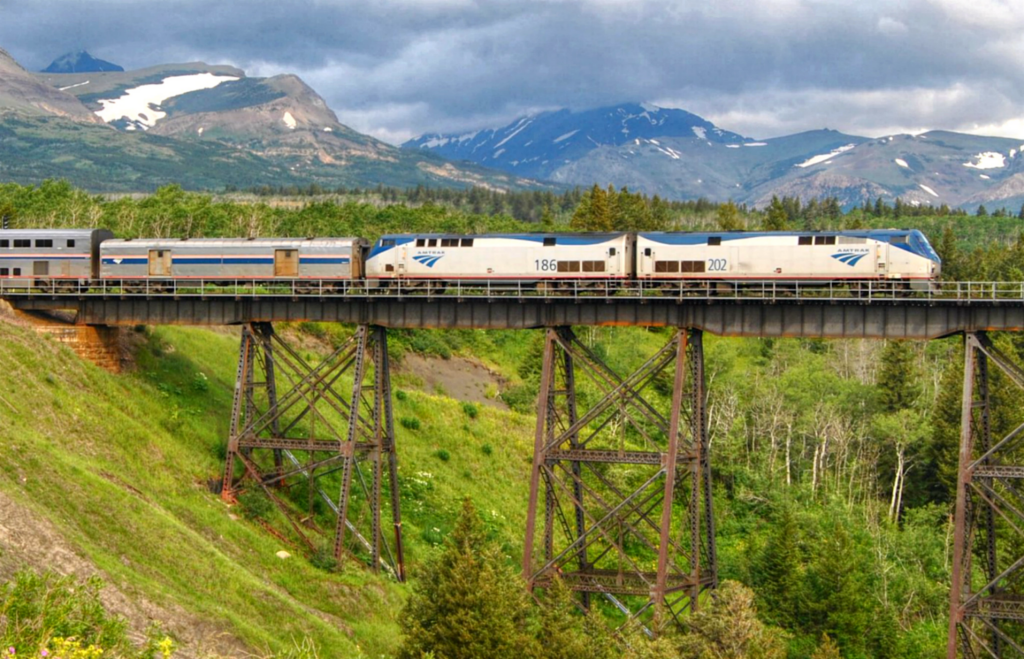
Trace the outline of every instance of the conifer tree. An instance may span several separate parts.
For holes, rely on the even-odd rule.
[[[800,573],[802,561],[800,546],[800,530],[791,511],[787,507],[782,513],[762,553],[755,562],[755,584],[759,598],[759,608],[762,616],[767,622],[787,628],[794,628],[798,626],[799,613],[803,605],[804,596]]]
[[[405,638],[398,655],[400,659],[418,659],[427,652],[446,659],[523,659],[534,653],[532,641],[524,631],[528,610],[528,602],[521,578],[505,563],[498,547],[487,539],[475,508],[467,498],[442,554],[425,566],[401,615]]]
[[[880,367],[877,378],[877,385],[879,389],[882,407],[885,412],[892,413],[911,408],[920,395],[920,376],[914,348],[910,342],[889,340],[885,344],[880,356]]]
[[[590,659],[615,659],[620,656],[618,645],[612,638],[606,622],[602,620],[599,611],[584,616],[579,609],[568,587],[557,576],[554,582],[545,592],[538,616],[538,656],[542,659],[577,659],[584,656]]]
[[[782,202],[777,196],[773,195],[772,199],[765,216],[763,226],[766,231],[784,231],[788,224],[788,214]]]
[[[745,659],[752,656],[761,659],[782,659],[787,656],[786,634],[779,629],[767,626],[757,618],[752,591],[741,584],[731,581],[724,581],[716,592],[712,604],[699,609],[686,620],[687,630],[679,642],[679,657],[687,659]]]

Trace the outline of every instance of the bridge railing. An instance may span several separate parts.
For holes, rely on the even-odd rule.
[[[264,297],[379,298],[522,299],[636,301],[727,301],[790,302],[796,300],[823,302],[834,301],[871,303],[892,300],[941,301],[967,303],[1001,303],[1024,302],[1024,282],[913,282],[894,280],[857,282],[829,281],[822,282],[765,280],[598,280],[590,279],[531,281],[504,280],[466,281],[398,279],[383,281],[298,279],[290,280],[218,279],[120,280],[33,280],[8,278],[0,280],[0,297],[82,298],[87,297],[138,298],[205,298],[209,297],[260,298]]]

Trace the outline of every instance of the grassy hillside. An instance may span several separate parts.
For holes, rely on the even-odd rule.
[[[184,657],[211,653],[237,656],[241,647],[260,654],[281,652],[309,637],[326,657],[378,656],[392,652],[399,638],[395,618],[404,598],[404,587],[350,564],[333,574],[312,566],[297,547],[282,543],[226,506],[207,487],[207,479],[218,476],[227,432],[237,335],[193,329],[159,329],[136,335],[137,370],[115,376],[82,362],[69,351],[23,327],[0,322],[0,364],[10,384],[0,396],[0,433],[5,465],[0,478],[0,496],[23,523],[0,535],[0,574],[25,565],[83,572],[99,570],[109,584],[109,595],[142,631],[152,618],[178,640]],[[508,547],[516,546],[524,515],[531,420],[515,413],[474,408],[472,419],[460,401],[405,389],[396,402],[396,418],[419,418],[418,430],[398,429],[408,563],[413,566],[431,553],[450,527],[463,496],[470,496],[491,519],[490,526]],[[29,534],[42,534],[46,547],[61,546],[62,561],[24,539]],[[275,555],[283,548],[294,555],[284,561]]]

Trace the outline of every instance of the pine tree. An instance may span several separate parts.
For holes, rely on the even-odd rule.
[[[582,657],[597,659],[614,659],[620,655],[618,645],[612,638],[606,623],[598,611],[587,615],[581,613],[568,587],[558,577],[545,592],[538,617],[539,628],[537,637],[539,654],[537,659],[576,659]]]
[[[786,635],[781,630],[767,626],[757,618],[752,591],[741,584],[725,580],[717,591],[711,606],[700,608],[686,620],[687,630],[679,642],[679,656],[686,659],[743,659],[756,656],[760,659],[782,659],[787,656]]]
[[[885,344],[880,356],[880,367],[877,378],[877,386],[879,390],[882,407],[885,412],[891,413],[910,408],[920,396],[920,375],[917,365],[914,347],[910,342],[889,340]]]
[[[800,569],[802,562],[800,551],[800,530],[789,508],[783,510],[763,551],[755,562],[755,584],[759,598],[759,607],[762,616],[767,622],[787,628],[794,628],[798,625],[799,613],[803,605],[804,594],[802,588]]]
[[[613,221],[611,204],[607,192],[595,184],[589,192],[584,195],[574,213],[569,226],[575,230],[588,231],[611,231],[613,227]]]
[[[985,206],[983,204],[978,206],[976,213],[976,217],[988,217],[988,212]]]
[[[405,637],[398,655],[401,659],[418,659],[427,652],[446,659],[476,659],[483,657],[498,659],[522,659],[534,653],[533,642],[524,632],[528,609],[527,596],[520,577],[506,565],[498,547],[487,539],[475,508],[467,498],[454,530],[447,540],[442,555],[425,566],[401,615]]]
[[[811,656],[811,659],[842,659],[842,655],[837,644],[828,634],[823,633],[821,637],[821,641],[818,647]]]
[[[771,202],[768,207],[764,219],[763,228],[768,231],[780,231],[785,230],[788,224],[788,214],[782,202],[777,196],[773,195]]]

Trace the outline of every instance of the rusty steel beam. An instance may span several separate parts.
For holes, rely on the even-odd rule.
[[[1024,389],[1024,370],[1000,352],[984,333],[970,333],[965,336],[965,349],[960,448],[955,508],[953,562],[947,649],[947,659],[955,659],[959,651],[965,657],[1024,657],[1020,622],[1024,622],[1024,549],[1024,496],[1016,484],[1024,473],[1024,465],[1019,464],[1024,425],[1019,426],[997,441],[993,441],[991,400],[993,384]]]
[[[258,487],[284,516],[297,536],[313,551],[318,551],[313,534],[324,533],[312,520],[312,512],[298,510],[288,495],[292,486],[307,487],[310,507],[316,495],[320,495],[336,515],[332,551],[337,561],[365,550],[367,563],[375,572],[383,568],[402,581],[405,575],[397,474],[386,329],[360,325],[353,336],[316,364],[310,363],[276,333],[270,323],[249,323],[243,326],[228,443],[221,487],[222,498],[233,503],[241,492]],[[341,470],[340,492],[336,498],[325,493],[326,478]],[[382,517],[389,514],[393,531],[390,538],[383,532]],[[241,476],[236,475],[238,462],[245,468]],[[292,463],[286,470],[285,457]],[[294,454],[305,454],[305,461]]]
[[[546,329],[522,570],[530,589],[547,588],[556,577],[581,596],[585,607],[593,596],[606,596],[633,618],[653,616],[657,628],[688,610],[696,608],[702,595],[717,584],[705,407],[706,402],[701,331],[677,330],[666,344],[629,375],[619,376],[566,327]],[[660,394],[651,385],[666,373],[672,384],[671,397]],[[587,387],[588,409],[578,409],[580,387]],[[674,505],[688,500],[689,506]]]
[[[922,300],[913,298],[871,301],[815,299],[798,300],[716,299],[701,300],[549,298],[496,299],[410,298],[339,299],[311,297],[281,298],[152,298],[16,296],[7,299],[14,307],[24,311],[74,310],[77,324],[100,325],[172,324],[177,325],[224,325],[254,322],[310,321],[376,325],[392,328],[523,329],[569,326],[616,326],[689,327],[724,336],[907,339],[932,339],[964,332],[997,331],[1024,331],[1024,307],[1018,299],[965,302],[953,299]]]

